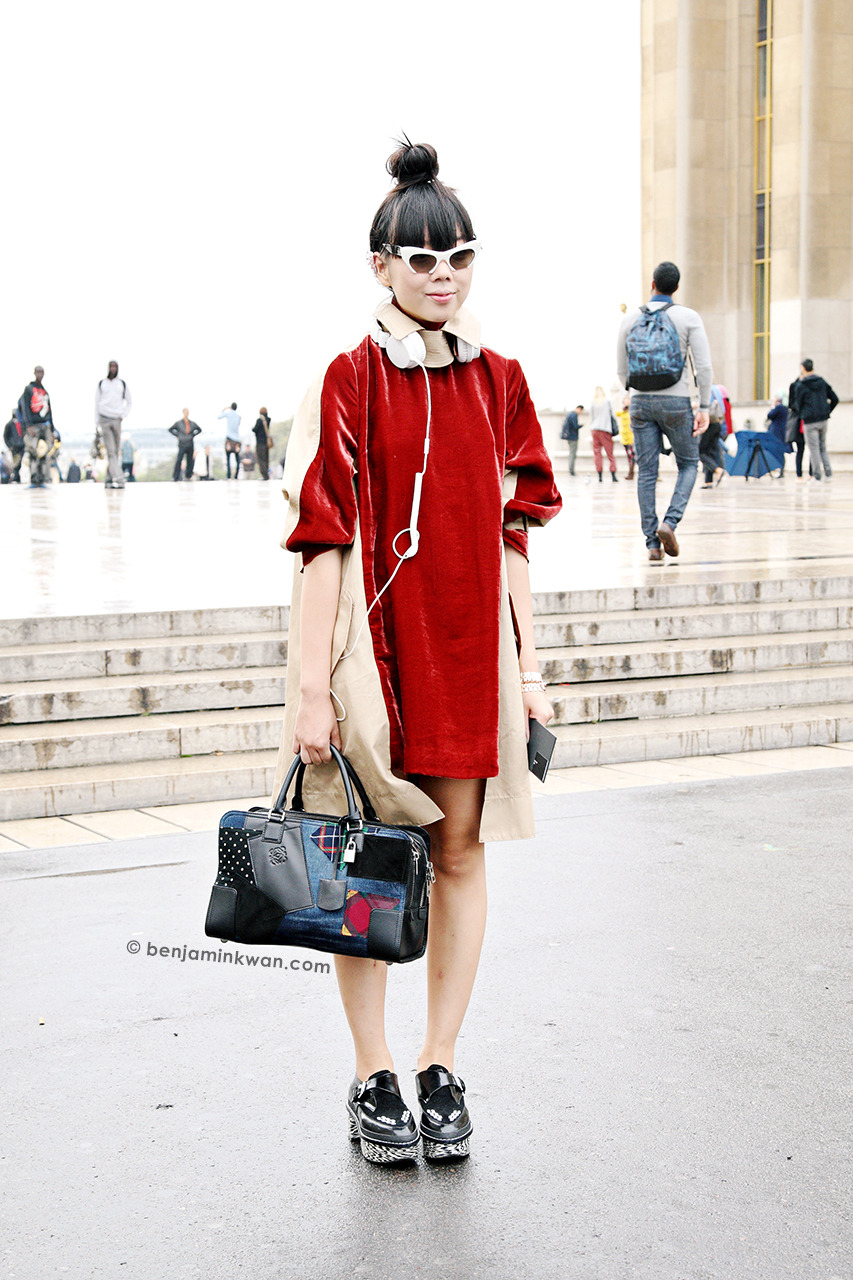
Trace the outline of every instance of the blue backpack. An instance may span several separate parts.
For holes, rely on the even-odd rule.
[[[670,302],[653,311],[647,306],[641,307],[641,314],[626,335],[626,344],[628,367],[627,387],[643,392],[650,392],[670,387],[680,380],[685,366],[677,330],[666,312],[674,303]]]

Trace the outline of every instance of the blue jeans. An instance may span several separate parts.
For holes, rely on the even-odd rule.
[[[683,516],[696,479],[699,450],[698,438],[693,436],[694,416],[689,398],[642,393],[632,396],[630,410],[638,468],[637,490],[640,509],[642,530],[649,548],[661,546],[656,532],[659,526],[655,508],[656,486],[658,476],[660,451],[664,435],[669,441],[676,459],[678,472],[673,493],[663,521],[674,530]]]

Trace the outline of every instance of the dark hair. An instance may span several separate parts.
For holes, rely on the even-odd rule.
[[[236,402],[232,402],[231,409],[236,411],[237,407],[237,406]]]
[[[806,372],[811,373],[814,368],[814,364],[813,360],[809,358],[804,358],[801,363],[802,367]]]
[[[474,240],[475,234],[470,217],[453,189],[438,181],[439,166],[435,149],[430,144],[413,144],[405,140],[389,158],[386,166],[396,184],[382,201],[371,226],[369,243],[371,252],[381,252],[385,244],[420,246],[428,239],[430,246],[438,251],[446,251],[454,247],[460,235],[465,241]]]
[[[665,260],[656,267],[653,276],[653,282],[658,292],[671,296],[677,290],[680,280],[680,271],[674,263]]]
[[[576,406],[576,410],[581,410],[581,412],[584,408],[583,404],[579,404]]]

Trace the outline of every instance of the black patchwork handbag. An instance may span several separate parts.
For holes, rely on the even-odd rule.
[[[219,829],[219,869],[210,898],[205,927],[207,936],[248,944],[293,946],[402,963],[422,957],[426,948],[429,893],[433,877],[428,833],[418,826],[393,826],[380,822],[355,771],[342,753],[330,748],[343,780],[348,810],[343,817],[305,813],[301,788],[306,767],[297,753],[272,809],[254,808],[247,812],[230,811],[221,818]],[[295,779],[293,807],[286,809],[287,795]],[[361,800],[362,812],[357,808],[354,789]]]

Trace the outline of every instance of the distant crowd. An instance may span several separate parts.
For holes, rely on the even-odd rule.
[[[136,479],[134,449],[130,437],[122,437],[123,424],[132,408],[132,397],[126,381],[119,376],[119,363],[110,360],[107,375],[98,383],[95,396],[95,429],[90,458],[82,469],[73,457],[63,478],[59,465],[61,436],[54,419],[50,396],[44,384],[44,368],[36,365],[33,380],[26,385],[4,430],[4,449],[0,455],[0,483],[21,483],[21,467],[27,467],[30,488],[42,488],[57,479],[72,483],[96,479],[97,460],[106,461],[105,488],[120,489]],[[241,416],[234,401],[218,415],[225,423],[225,459],[227,479],[238,479],[241,468],[249,475],[257,465],[261,480],[270,479],[270,451],[274,443],[270,431],[271,421],[266,407],[262,407],[252,430],[255,438],[254,450],[243,444],[240,436]],[[202,430],[184,407],[181,417],[167,430],[175,437],[177,448],[172,481],[215,479],[210,445],[205,447],[198,467],[195,440]]]

